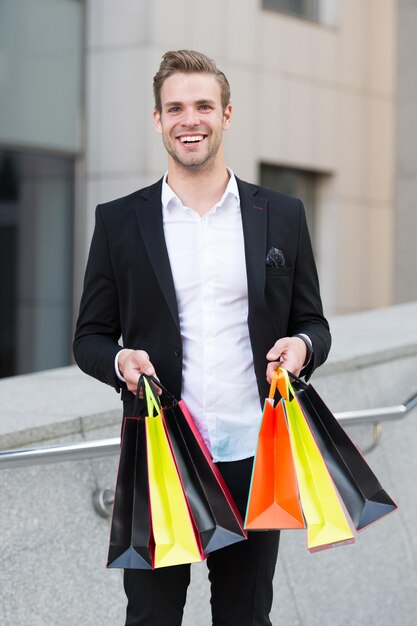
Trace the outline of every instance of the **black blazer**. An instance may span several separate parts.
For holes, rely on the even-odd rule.
[[[96,223],[85,275],[84,287],[74,341],[74,356],[81,370],[122,391],[122,400],[131,401],[132,395],[117,378],[114,369],[115,354],[121,349],[120,337],[127,348],[146,350],[162,382],[177,398],[181,396],[182,372],[182,345],[175,290],[163,230],[160,182],[116,200],[97,206]],[[318,280],[302,202],[237,179],[240,197],[245,248],[249,306],[248,323],[255,370],[261,402],[268,393],[268,384],[266,380],[267,354],[278,338],[305,332],[312,339],[314,354],[305,372],[307,378],[326,359],[331,342],[328,324],[323,315]],[[272,246],[284,251],[286,267],[266,267],[266,256]]]

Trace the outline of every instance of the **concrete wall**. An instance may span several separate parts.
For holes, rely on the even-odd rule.
[[[120,571],[105,569],[110,522],[99,517],[93,510],[91,496],[96,486],[114,485],[117,458],[108,458],[0,471],[2,502],[0,509],[0,552],[2,563],[0,570],[0,623],[5,626],[114,626],[123,624],[125,602]],[[399,510],[361,533],[355,545],[311,555],[307,554],[305,532],[284,531],[275,581],[275,599],[272,614],[273,625],[310,626],[413,626],[417,609],[417,542],[414,524],[417,514],[415,492],[417,432],[414,413],[402,421],[384,425],[381,445],[366,457],[383,484],[399,506]],[[373,312],[355,314],[331,320],[334,340],[332,356],[314,377],[314,384],[334,411],[398,404],[417,390],[417,334],[415,322],[417,309],[416,303]],[[1,448],[44,445],[57,441],[79,441],[119,435],[120,409],[118,396],[112,389],[87,377],[74,367],[0,380],[0,426]],[[185,626],[210,626],[206,565],[193,565],[193,578],[184,620]],[[367,446],[372,438],[371,426],[349,431],[360,446]]]
[[[163,0],[141,1],[87,0],[85,160],[79,172],[79,204],[77,234],[76,289],[79,293],[96,205],[128,193],[158,179],[166,169],[166,155],[152,122],[152,79],[166,49],[197,48],[215,59],[231,81],[234,122],[226,135],[227,163],[242,177],[257,183],[260,162],[311,170],[322,175],[318,191],[316,246],[324,300],[328,313],[342,313],[391,304],[393,244],[394,100],[395,0],[340,0],[339,23],[333,28],[274,11],[263,10],[260,0],[181,0],[172,4]]]

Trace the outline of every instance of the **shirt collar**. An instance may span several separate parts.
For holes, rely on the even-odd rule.
[[[163,178],[161,197],[162,205],[164,210],[169,209],[176,205],[179,206],[183,206],[181,201],[167,182],[168,172],[166,172]],[[233,196],[237,201],[238,207],[240,204],[240,200],[237,182],[233,171],[229,168],[227,168],[230,177],[226,188],[222,197],[218,203],[215,204],[216,208],[220,208],[224,203],[229,195]]]

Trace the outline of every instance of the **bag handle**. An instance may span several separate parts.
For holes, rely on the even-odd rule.
[[[158,396],[152,383],[145,377],[144,378],[145,395],[147,407],[147,412],[149,417],[153,417],[160,414],[162,409],[160,401]]]
[[[269,398],[272,399],[275,397],[276,391],[277,389],[282,398],[289,400],[289,388],[290,384],[287,370],[281,367],[280,367],[274,371],[271,378],[271,384],[269,394]]]
[[[158,387],[163,391],[163,395],[166,396],[169,401],[173,403],[176,403],[177,401],[174,395],[170,392],[168,390],[158,379],[152,376],[146,376],[147,379],[153,383],[153,385],[157,386]]]
[[[271,379],[271,384],[269,394],[270,399],[274,398],[277,389],[283,399],[290,400],[291,396],[295,397],[294,389],[290,381],[290,378],[303,388],[307,388],[306,383],[289,371],[282,367],[278,367],[273,373]]]
[[[162,408],[161,400],[154,387],[159,387],[163,392],[163,397],[169,405],[173,405],[178,403],[174,395],[156,378],[152,376],[141,374],[138,380],[137,391],[134,404],[134,415],[140,415],[139,405],[141,401],[139,397],[141,391],[142,391],[143,399],[145,403],[147,412],[149,416],[154,415],[154,409],[158,415]]]
[[[152,417],[160,414],[162,406],[153,384],[159,382],[143,374],[141,374],[138,379],[136,395],[135,398],[133,411],[135,416],[143,416],[143,406],[140,408],[141,401],[140,394],[142,391],[143,398],[146,408],[146,412],[148,416]]]

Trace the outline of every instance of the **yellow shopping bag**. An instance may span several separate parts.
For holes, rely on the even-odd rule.
[[[148,407],[146,422],[146,432],[150,505],[153,535],[155,544],[154,557],[154,567],[156,568],[200,561],[203,559],[196,536],[187,503],[170,446],[162,416],[161,406],[150,387],[148,381],[144,377],[145,395]]]
[[[286,370],[280,368],[277,375],[280,379],[278,385],[280,392],[284,399],[284,403],[302,506],[307,525],[307,546],[310,551],[315,551],[343,543],[354,543],[354,537],[327,468],[296,398]]]

